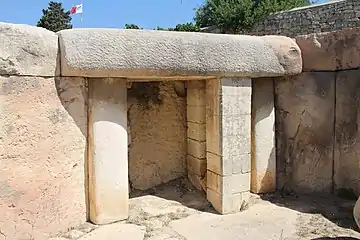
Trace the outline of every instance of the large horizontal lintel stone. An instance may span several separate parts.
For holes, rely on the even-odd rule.
[[[52,76],[59,76],[59,69],[57,68],[58,58],[58,38],[56,34],[43,28],[20,24],[13,24],[0,22],[0,75],[43,76],[43,77]]]
[[[237,35],[179,32],[144,30],[107,29],[71,29],[58,32],[61,52],[61,72],[63,76],[106,77],[135,77],[156,76],[160,77],[187,76],[220,76],[253,77],[295,75],[301,72],[302,67],[301,52],[294,40],[281,36],[268,36],[264,37]]]
[[[301,49],[303,60],[303,71],[330,71],[352,69],[360,68],[360,55],[358,54],[360,51],[360,28],[353,28],[351,29],[346,29],[329,32],[317,33],[306,35],[301,35],[296,37],[296,41]]]

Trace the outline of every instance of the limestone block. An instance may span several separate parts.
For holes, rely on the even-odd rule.
[[[202,181],[201,183],[202,178],[198,175],[194,174],[196,173],[188,172],[187,174],[188,178],[195,188],[201,191],[203,190]],[[206,188],[205,189],[206,191]]]
[[[205,141],[206,139],[206,135],[205,128],[206,130],[205,124],[194,123],[192,122],[188,122],[188,126],[187,133],[188,138],[189,138],[200,141]]]
[[[113,239],[126,239],[139,240],[143,240],[146,231],[145,227],[132,224],[127,224],[120,222],[121,223],[116,223],[104,226],[102,226],[98,228],[86,235],[80,238],[79,240],[86,240]]]
[[[192,106],[204,106],[206,105],[205,100],[205,81],[203,80],[191,80],[193,81],[188,81],[187,90],[187,105]]]
[[[56,34],[45,29],[27,25],[19,24],[0,23],[0,75],[15,75],[38,76],[58,76],[60,72],[56,72],[57,68],[58,42],[58,38]]]
[[[251,149],[251,79],[238,79],[233,79],[209,80],[206,87],[207,108],[206,129],[207,172],[206,182],[207,186],[207,198],[218,212],[223,214],[240,211],[241,207],[244,203],[244,199],[242,199],[242,193],[250,191],[250,163],[251,159],[250,155]]]
[[[91,79],[89,82],[90,100],[89,105],[90,112],[89,121],[89,185],[90,210],[90,220],[96,224],[106,224],[126,219],[129,213],[128,200],[129,196],[128,181],[128,151],[127,128],[127,104],[126,81],[109,79]]]
[[[86,221],[85,167],[86,142],[87,134],[87,114],[86,107],[87,91],[84,78],[49,78],[13,76],[11,77],[0,77],[0,216],[0,227],[2,234],[8,237],[7,239],[46,239],[70,228],[77,226]]]
[[[201,177],[204,177],[206,172],[206,159],[199,159],[190,155],[188,155],[187,158],[187,166],[188,166],[187,170]]]
[[[247,205],[249,201],[249,193],[247,192],[240,193],[229,195],[222,195],[215,191],[209,188],[207,188],[207,198],[212,204],[215,210],[221,214],[227,214],[240,212]]]
[[[353,210],[353,216],[358,227],[360,228],[360,198],[357,199],[359,200],[357,200]]]
[[[275,135],[275,120],[274,97],[274,82],[277,79],[258,78],[258,79],[253,80],[252,129],[252,151],[251,170],[252,174],[251,189],[253,193],[264,193],[271,192],[276,190],[276,178]]]
[[[235,174],[228,176],[222,176],[217,174],[210,171],[207,171],[207,188],[211,189],[216,192],[222,195],[229,195],[249,191],[250,187],[250,173],[242,174]]]
[[[205,159],[206,157],[206,142],[202,142],[188,138],[187,140],[188,144],[187,146],[188,154],[194,157],[201,159]]]
[[[300,192],[330,192],[332,187],[333,157],[334,115],[335,93],[334,89],[335,85],[335,72],[308,72],[297,76],[275,81],[276,91],[276,112],[277,117],[276,128],[278,132],[277,143],[277,174],[279,189],[284,188]]]
[[[360,111],[357,110],[360,108],[360,82],[359,84],[360,76],[360,70],[347,70],[336,73],[336,99],[335,128],[334,174],[335,187],[335,191],[342,189],[351,190],[358,196],[360,193],[360,178],[359,174],[360,168],[359,162],[360,154],[360,131],[358,127],[360,123]]]
[[[71,75],[91,77],[138,77],[153,76],[160,77],[183,76],[223,76],[250,77],[281,76],[291,74],[297,74],[301,72],[301,52],[294,40],[281,36],[275,36],[271,38],[266,38],[253,36],[179,32],[143,30],[108,29],[72,29],[59,32],[62,64],[62,74],[66,76]]]
[[[196,123],[205,124],[206,120],[206,110],[205,106],[189,106],[188,104],[187,109],[187,121],[189,122]],[[204,98],[205,100],[205,97]]]
[[[129,150],[129,176],[133,188],[144,190],[186,175],[187,137],[186,110],[186,98],[179,97],[174,90],[171,82],[159,82],[159,94],[162,99],[161,104],[151,104],[149,108],[144,109],[143,104],[136,101],[131,106],[129,113],[129,124],[131,125],[132,137],[132,143]],[[128,95],[128,101],[133,100],[129,93]]]
[[[360,28],[349,28],[347,29],[339,30],[331,32],[316,33],[307,35],[297,36],[296,41],[301,49],[303,60],[303,71],[328,71],[352,69],[360,67],[360,56],[356,53],[360,52]]]
[[[206,147],[208,163],[208,169],[221,175],[230,175],[234,173],[240,173],[243,171],[247,172],[250,165],[251,138],[251,118],[250,114],[251,110],[251,79],[222,79],[221,94],[216,98],[213,97],[216,91],[211,88],[220,88],[220,85],[209,83],[207,87],[207,107],[208,111],[206,123]],[[220,106],[216,103],[214,99],[218,101]],[[228,106],[235,105],[235,108]],[[224,99],[227,99],[226,104]],[[240,101],[237,99],[243,99]],[[221,157],[216,157],[216,155]]]

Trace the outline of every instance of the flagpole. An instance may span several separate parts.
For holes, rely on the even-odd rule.
[[[80,3],[82,5],[81,18],[81,28],[83,28],[83,7],[82,3],[83,5],[83,0],[81,0]]]

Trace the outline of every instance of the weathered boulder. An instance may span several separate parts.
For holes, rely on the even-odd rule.
[[[353,216],[358,227],[360,228],[360,197],[359,197],[354,207],[353,212]]]
[[[139,30],[109,29],[71,29],[58,32],[60,42],[62,75],[67,76],[108,77],[134,77],[155,76],[159,77],[182,76],[227,76],[250,77],[279,76],[297,74],[301,72],[302,66],[300,49],[292,39],[280,36],[265,37],[217,34]]]
[[[360,67],[360,55],[358,54],[360,51],[360,28],[353,28],[351,29],[345,29],[333,32],[317,33],[306,35],[297,36],[296,41],[300,48],[302,53],[303,63],[303,71],[329,71],[351,69]]]
[[[0,22],[0,75],[15,75],[38,76],[53,76],[58,75],[56,72],[58,48],[58,38],[56,34],[45,29],[28,25],[4,23]]]

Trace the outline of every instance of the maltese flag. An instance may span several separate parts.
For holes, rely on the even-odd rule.
[[[75,14],[81,14],[83,11],[83,4],[78,4],[80,5],[76,5],[71,8],[70,13],[74,15]]]

